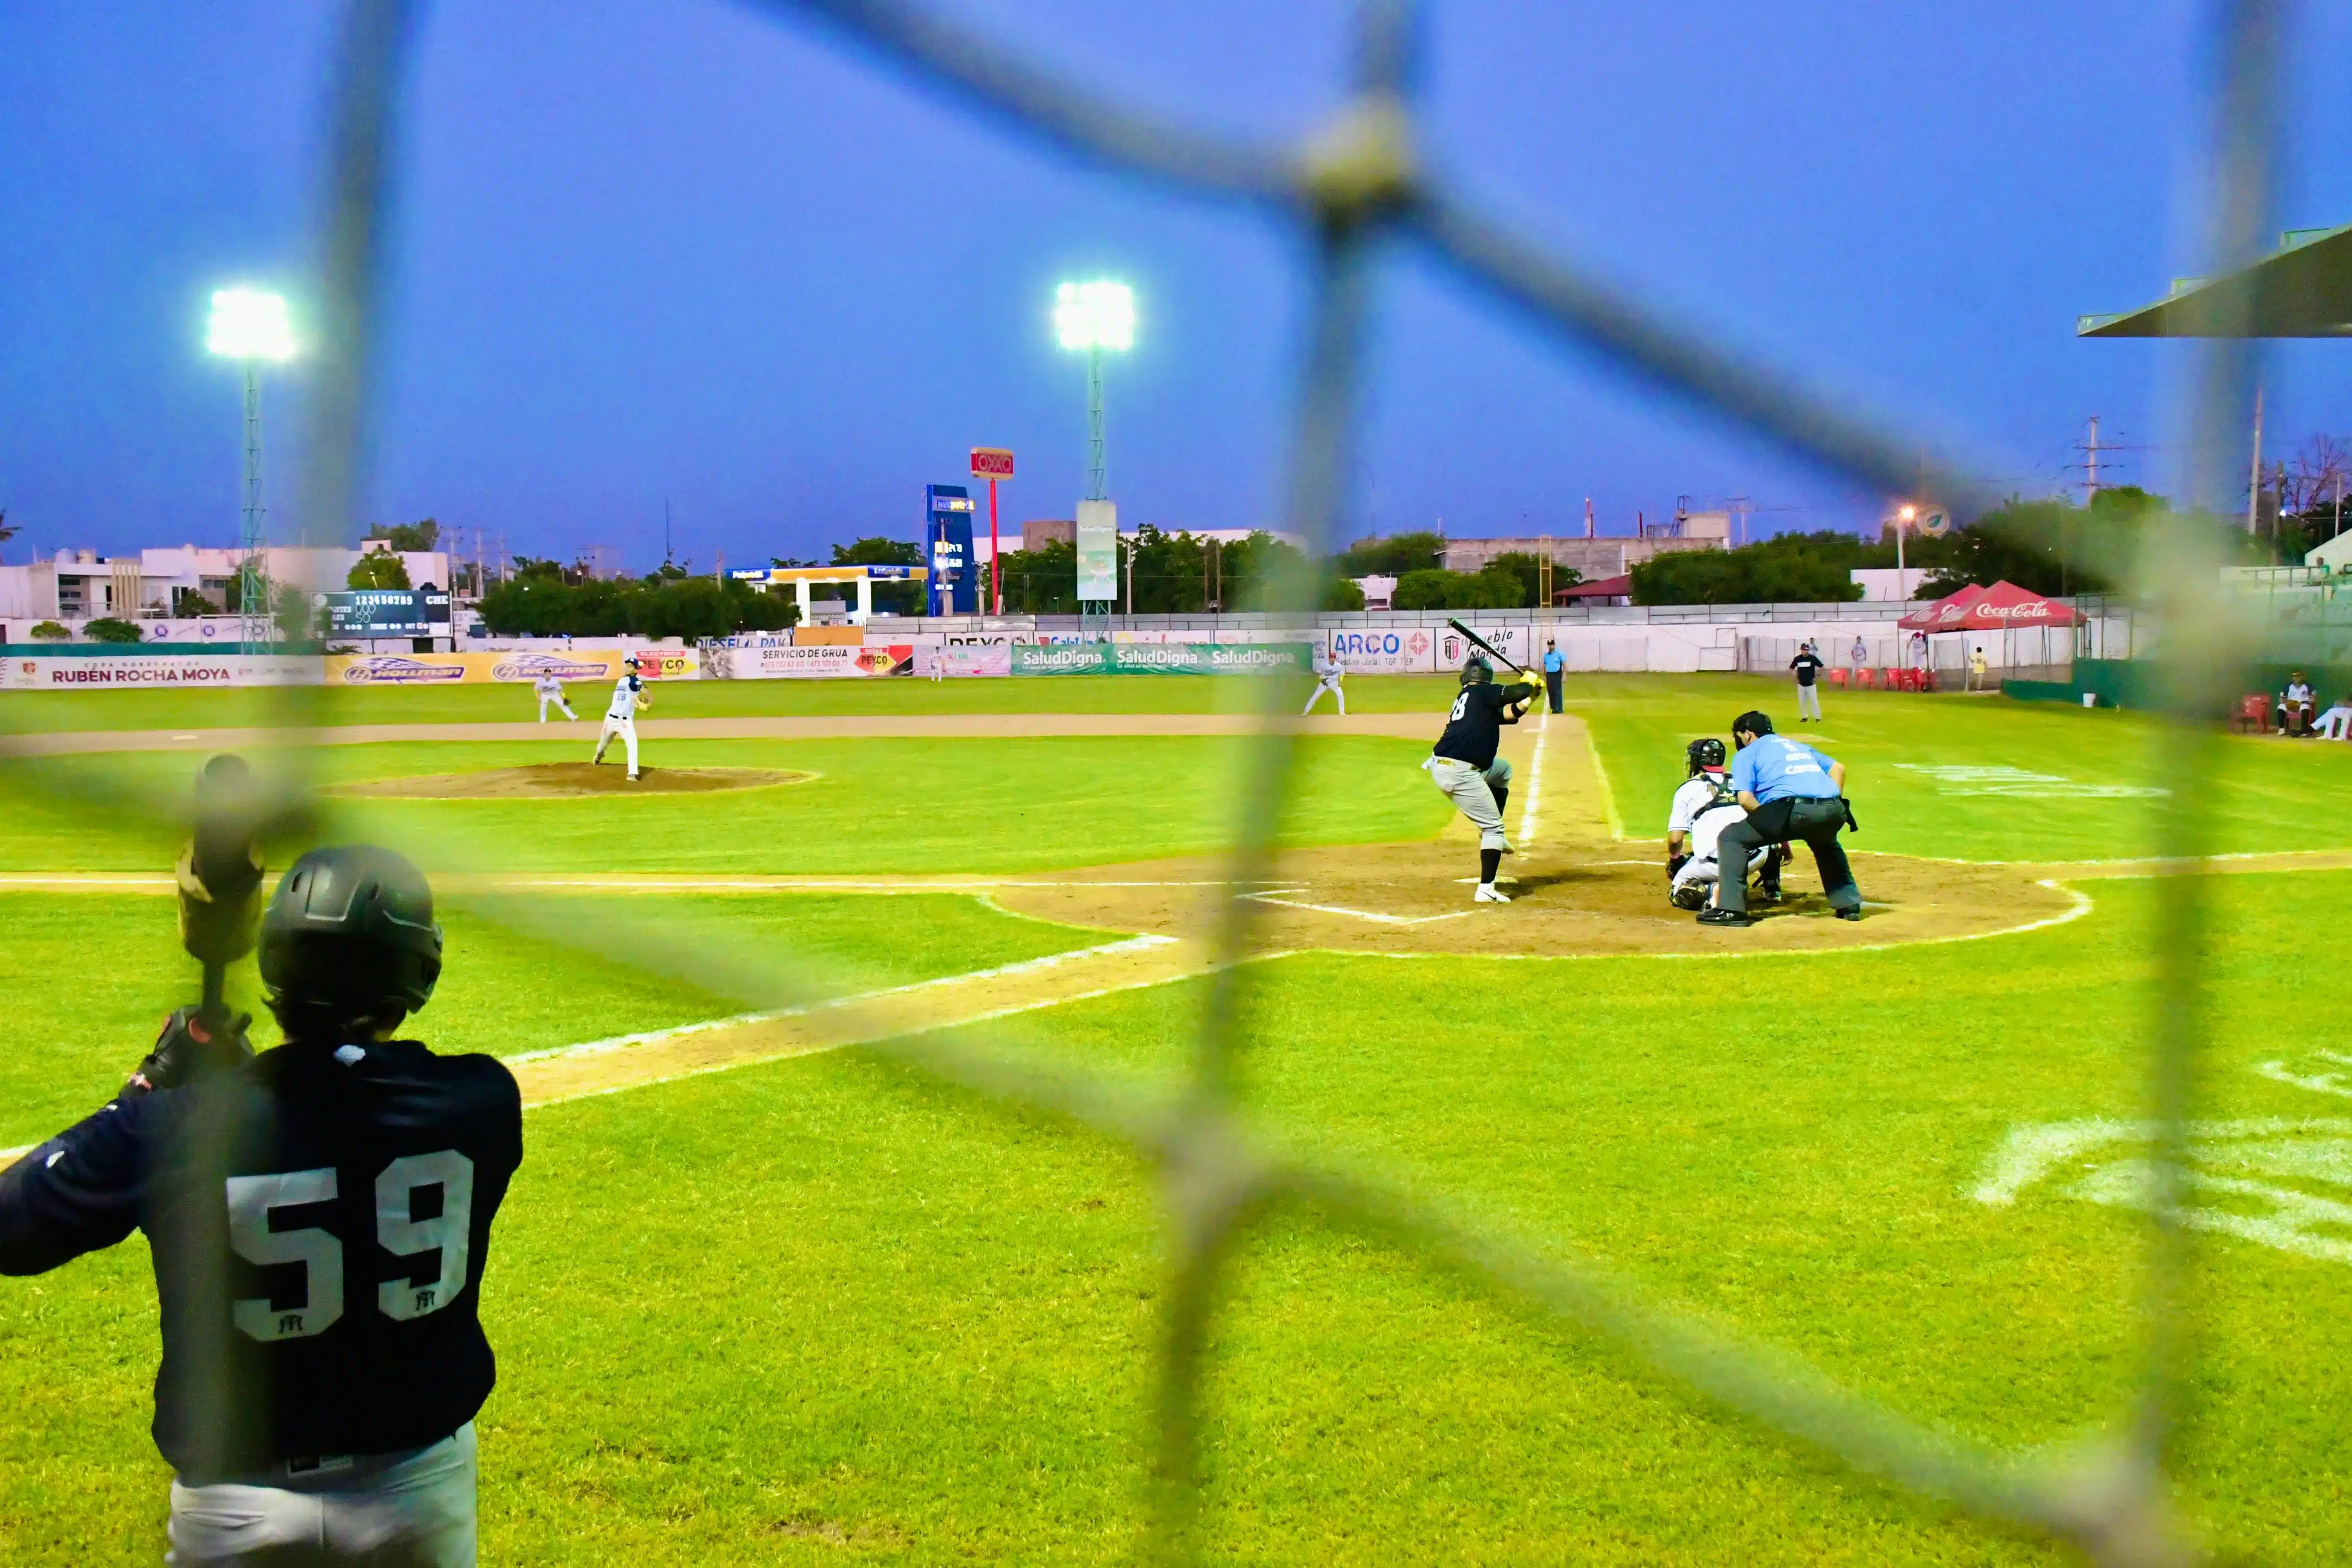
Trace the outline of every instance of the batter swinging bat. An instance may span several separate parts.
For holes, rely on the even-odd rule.
[[[1500,653],[1480,636],[1458,620],[1449,619],[1446,624],[1463,636],[1472,644],[1499,663],[1503,664],[1520,675],[1527,675],[1529,672]]]

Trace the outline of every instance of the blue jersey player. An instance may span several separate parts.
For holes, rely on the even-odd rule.
[[[441,938],[425,878],[407,860],[383,849],[351,845],[307,852],[287,872],[262,917],[257,962],[286,1042],[256,1058],[236,1022],[194,1008],[173,1014],[155,1049],[118,1097],[0,1173],[0,1273],[38,1274],[143,1229],[153,1255],[163,1344],[152,1433],[172,1469],[170,1561],[182,1564],[361,1562],[453,1568],[476,1562],[475,1416],[494,1385],[494,1360],[477,1312],[495,1215],[522,1154],[517,1083],[493,1057],[438,1055],[395,1031],[431,995],[441,968]]]

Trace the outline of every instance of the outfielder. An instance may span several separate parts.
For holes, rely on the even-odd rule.
[[[1312,669],[1318,682],[1302,711],[1302,716],[1312,713],[1322,695],[1328,693],[1334,696],[1339,715],[1345,716],[1347,712],[1343,686],[1345,669],[1338,655],[1318,649],[1312,656]]]
[[[532,685],[538,699],[539,723],[547,723],[547,711],[551,702],[561,710],[567,720],[576,720],[577,716],[568,705],[561,680],[551,672],[540,675]]]
[[[160,1297],[163,1350],[152,1432],[172,1469],[169,1561],[176,1564],[394,1563],[413,1568],[470,1568],[476,1561],[476,1416],[494,1385],[494,1358],[477,1313],[494,1218],[522,1155],[516,1080],[489,1055],[442,1056],[393,1033],[435,990],[443,945],[424,877],[391,851],[348,845],[310,851],[289,868],[260,919],[258,969],[286,1043],[255,1058],[237,1019],[215,1004],[173,1011],[148,1058],[113,1101],[0,1173],[0,1273],[37,1274],[145,1230]]]
[[[652,702],[639,674],[640,659],[633,653],[625,659],[625,674],[617,681],[591,765],[600,764],[612,740],[617,737],[624,741],[627,764],[627,779],[632,782],[639,779],[638,744],[634,720],[638,710],[651,708]]]
[[[1480,874],[1473,902],[1506,904],[1511,900],[1494,886],[1501,854],[1513,852],[1505,832],[1502,810],[1507,800],[1511,766],[1496,757],[1501,724],[1517,723],[1538,691],[1533,683],[1522,681],[1501,686],[1495,685],[1493,668],[1482,658],[1473,656],[1463,667],[1460,690],[1449,714],[1446,727],[1423,765],[1437,786],[1480,831]]]
[[[1745,815],[1725,771],[1726,748],[1718,738],[1706,737],[1691,741],[1686,747],[1689,776],[1671,799],[1666,843],[1670,901],[1675,908],[1695,912],[1705,905],[1719,876],[1718,848],[1722,831]],[[1741,874],[1762,873],[1762,895],[1769,901],[1779,898],[1777,850],[1766,845],[1752,852]]]

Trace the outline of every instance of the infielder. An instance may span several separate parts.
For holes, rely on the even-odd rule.
[[[1337,655],[1319,649],[1312,656],[1312,669],[1318,682],[1302,711],[1302,716],[1312,713],[1322,695],[1328,693],[1334,696],[1339,716],[1346,716],[1345,696],[1342,684],[1345,676],[1344,665]]]
[[[111,1102],[0,1172],[0,1273],[38,1274],[145,1230],[157,1284],[163,1346],[152,1434],[173,1471],[168,1536],[173,1564],[398,1563],[405,1568],[471,1568],[476,1561],[476,1416],[495,1384],[493,1355],[478,1315],[493,1219],[522,1156],[520,1093],[510,1072],[490,1055],[441,1056],[394,1031],[432,996],[443,961],[425,879],[409,862],[384,849],[344,845],[310,851],[289,868],[260,919],[257,967],[286,1043],[256,1058],[238,1019],[215,1006],[177,1009],[133,1077]]]
[[[1685,747],[1690,777],[1675,791],[1670,806],[1666,841],[1670,902],[1677,908],[1694,912],[1704,907],[1719,876],[1718,846],[1724,830],[1746,815],[1725,772],[1726,748],[1717,737],[1701,737]],[[1773,846],[1754,849],[1741,874],[1762,873],[1761,896],[1770,902],[1779,898],[1779,858]]]
[[[625,674],[617,681],[591,765],[600,764],[612,740],[617,737],[625,742],[628,780],[639,780],[638,743],[634,722],[636,712],[652,707],[651,697],[639,675],[640,659],[633,653],[625,660]]]
[[[534,682],[533,687],[538,698],[539,723],[547,723],[547,711],[551,702],[561,710],[567,720],[576,720],[577,716],[568,705],[561,680],[551,673],[541,674]]]
[[[1480,831],[1480,874],[1473,902],[1507,904],[1511,899],[1495,887],[1501,854],[1513,852],[1505,832],[1501,810],[1507,800],[1511,767],[1496,756],[1501,724],[1517,723],[1538,691],[1534,684],[1523,681],[1499,686],[1494,684],[1494,670],[1484,659],[1474,656],[1463,667],[1460,690],[1449,713],[1447,726],[1423,765],[1437,786]]]

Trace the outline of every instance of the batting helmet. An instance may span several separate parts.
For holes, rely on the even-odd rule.
[[[317,1028],[395,1012],[421,1009],[432,994],[442,967],[443,933],[433,918],[431,892],[423,874],[410,861],[389,850],[364,844],[313,849],[288,869],[262,916],[257,965],[272,1009],[292,1034],[299,1020]]]
[[[1719,768],[1725,765],[1726,754],[1723,743],[1719,738],[1709,737],[1692,740],[1685,746],[1689,774],[1695,776],[1706,769]]]
[[[1465,686],[1491,684],[1494,678],[1493,666],[1483,657],[1473,655],[1465,663],[1460,674],[1460,685]]]

